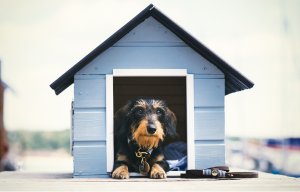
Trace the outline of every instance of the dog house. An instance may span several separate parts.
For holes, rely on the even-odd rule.
[[[253,83],[225,62],[151,4],[125,25],[50,85],[57,95],[74,83],[74,99],[72,106],[71,148],[74,159],[74,177],[79,178],[84,177],[109,177],[112,171],[114,159],[113,136],[113,121],[114,113],[128,101],[137,97],[145,96],[165,100],[168,106],[176,115],[178,120],[177,131],[180,136],[179,140],[187,143],[187,169],[201,169],[209,167],[225,165],[225,149],[224,136],[225,128],[224,99],[225,95],[253,87]],[[168,176],[179,176],[179,171],[167,172]],[[173,142],[172,138],[165,138],[165,144]],[[139,176],[135,173],[129,173],[134,176]]]

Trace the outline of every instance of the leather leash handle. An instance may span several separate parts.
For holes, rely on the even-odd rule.
[[[229,172],[226,174],[226,178],[258,178],[258,173],[256,172]]]
[[[181,178],[258,178],[258,173],[256,172],[229,172],[229,167],[225,166],[219,166],[217,167],[212,167],[207,169],[199,170],[188,170],[187,169],[186,174],[181,174]]]
[[[256,172],[228,172],[225,177],[217,177],[218,178],[258,178],[258,173]],[[216,177],[203,175],[189,174],[181,174],[181,178],[216,178]]]
[[[229,172],[229,167],[227,166],[219,166],[215,167],[211,167],[206,169],[217,170],[222,170],[228,172]],[[192,170],[187,170],[186,173],[188,174],[192,174],[203,175],[203,170],[191,169]]]

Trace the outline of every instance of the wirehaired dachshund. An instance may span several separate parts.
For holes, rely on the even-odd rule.
[[[174,138],[178,136],[176,129],[177,120],[175,114],[169,109],[164,101],[155,99],[142,97],[130,101],[116,112],[114,119],[114,144],[115,158],[112,175],[112,178],[119,179],[129,179],[129,172],[137,172],[149,176],[153,179],[163,179],[167,177],[165,172],[169,171],[169,166],[164,157],[161,143],[167,134]]]

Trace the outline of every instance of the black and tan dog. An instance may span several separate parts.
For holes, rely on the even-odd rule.
[[[161,143],[166,135],[167,134],[173,137],[178,136],[176,132],[176,124],[177,122],[176,117],[172,111],[167,107],[164,101],[148,98],[137,98],[137,99],[130,101],[124,106],[116,112],[114,122],[114,129],[115,134],[114,138],[115,154],[115,160],[113,169],[112,178],[119,179],[129,179],[129,172],[138,172],[147,175],[150,173],[150,178],[157,179],[161,179],[166,178],[166,173],[169,169],[169,165],[164,158]]]

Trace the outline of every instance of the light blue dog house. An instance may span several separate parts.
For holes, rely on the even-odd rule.
[[[113,167],[113,120],[114,112],[125,104],[129,100],[142,96],[165,100],[171,110],[176,114],[178,121],[177,131],[180,136],[179,140],[187,143],[188,163],[188,169],[201,169],[209,167],[225,165],[225,151],[224,134],[225,130],[224,117],[224,99],[225,95],[253,87],[253,83],[225,62],[151,4],[125,25],[50,85],[57,95],[74,83],[74,100],[72,106],[71,148],[74,159],[74,177],[78,178],[93,177],[108,177]],[[168,176],[179,176],[179,171],[168,172]],[[167,137],[165,143],[171,143],[171,139]],[[137,177],[136,173],[129,173]]]

